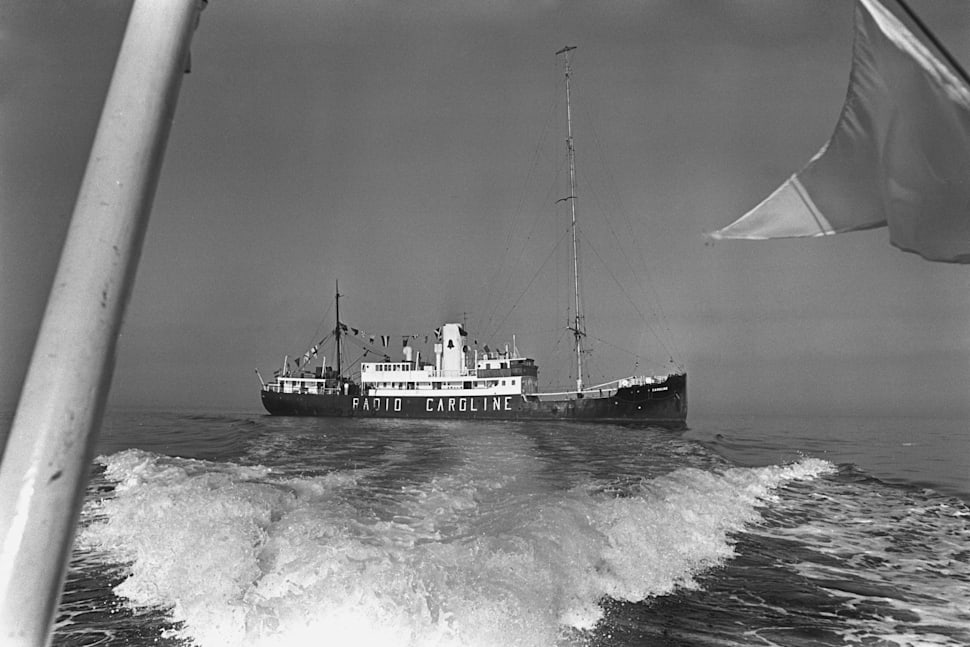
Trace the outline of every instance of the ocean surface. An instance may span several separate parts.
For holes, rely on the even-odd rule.
[[[105,422],[53,640],[55,646],[489,646],[879,646],[970,645],[970,435],[967,420],[808,418],[692,418],[687,431],[553,423],[438,422],[276,418],[258,414],[113,411]]]

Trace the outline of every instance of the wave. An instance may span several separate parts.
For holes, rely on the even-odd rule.
[[[551,491],[511,486],[516,476],[444,474],[398,487],[375,488],[368,470],[341,470],[310,477],[288,475],[267,467],[176,458],[133,449],[98,459],[113,490],[86,505],[78,547],[110,566],[125,566],[128,576],[113,591],[134,609],[161,608],[171,617],[176,637],[203,647],[319,644],[472,646],[582,644],[603,616],[603,600],[639,601],[698,586],[695,577],[732,557],[734,534],[761,521],[763,509],[773,503],[783,485],[829,473],[834,466],[819,459],[805,459],[791,465],[709,471],[685,467],[656,478],[617,485],[591,480],[566,490]]]

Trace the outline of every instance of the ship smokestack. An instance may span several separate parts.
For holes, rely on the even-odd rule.
[[[442,354],[441,369],[446,372],[452,371],[456,373],[460,372],[464,365],[464,358],[462,332],[461,324],[453,323],[449,323],[442,326]]]

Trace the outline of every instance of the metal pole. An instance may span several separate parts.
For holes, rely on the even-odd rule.
[[[188,46],[204,0],[134,0],[128,23],[35,347],[0,468],[0,642],[7,647],[48,645],[52,620],[57,607],[115,361],[116,344],[135,273],[183,72],[188,60]]]
[[[339,281],[335,281],[335,299],[336,321],[335,336],[337,384],[338,388],[342,388],[341,381],[342,368],[341,365],[341,335],[342,333],[340,317],[339,304],[340,295],[339,290]]]
[[[578,238],[576,212],[576,183],[575,150],[571,124],[571,110],[570,87],[571,70],[569,62],[569,52],[577,48],[573,46],[567,46],[556,53],[564,58],[567,129],[567,148],[569,171],[569,195],[567,199],[570,205],[571,220],[572,255],[574,274],[574,285],[575,313],[573,331],[574,335],[577,366],[577,391],[583,391],[582,339],[585,333],[581,308],[579,281],[579,267]]]

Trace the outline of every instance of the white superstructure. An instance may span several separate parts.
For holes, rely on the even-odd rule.
[[[422,364],[409,345],[404,347],[404,360],[397,362],[361,362],[360,381],[362,394],[368,396],[417,396],[436,395],[443,391],[452,396],[534,394],[537,389],[537,368],[533,359],[518,356],[514,353],[483,353],[480,357],[477,351],[471,352],[465,343],[464,332],[460,324],[450,323],[441,327],[440,342],[435,343],[435,364]]]

